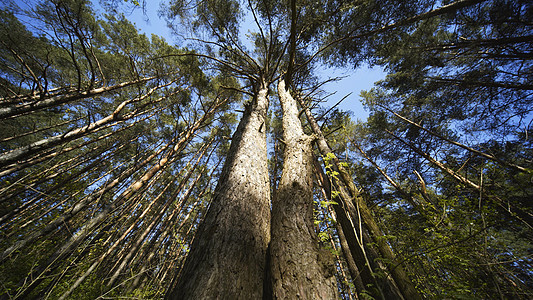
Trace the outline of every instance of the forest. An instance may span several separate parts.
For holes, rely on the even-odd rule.
[[[0,299],[387,299],[533,299],[533,2],[526,0],[166,0],[2,0],[0,8]],[[387,76],[368,90],[351,90],[355,97],[335,96],[341,100],[332,104],[332,84],[342,78],[321,74],[322,68],[340,69],[355,73],[365,65],[383,69]],[[144,34],[131,19],[131,11],[144,11],[155,4],[173,38]],[[340,109],[339,101],[362,101],[368,118]]]

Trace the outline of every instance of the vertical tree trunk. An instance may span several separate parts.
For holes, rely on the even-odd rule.
[[[272,217],[271,266],[273,295],[274,299],[338,299],[332,256],[327,250],[319,248],[318,241],[313,224],[313,210],[312,175],[313,165],[311,144],[314,138],[305,134],[298,116],[298,109],[295,101],[285,89],[285,84],[283,80],[278,84],[278,91],[283,111],[283,134],[285,141],[284,164],[277,195],[272,204]]]
[[[246,108],[241,121],[233,137],[228,156],[214,194],[214,198],[193,242],[188,256],[180,273],[171,285],[166,297],[168,299],[262,299],[267,249],[270,238],[270,191],[267,164],[267,156],[265,119],[268,106],[267,87],[264,82],[260,82],[254,99]]]

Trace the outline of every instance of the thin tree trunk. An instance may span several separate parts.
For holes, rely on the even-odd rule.
[[[366,290],[366,285],[363,281],[363,276],[367,276],[372,274],[362,274],[356,263],[352,252],[359,248],[359,245],[356,240],[355,235],[352,234],[352,239],[351,241],[352,245],[358,245],[350,247],[348,241],[344,232],[343,227],[348,227],[348,231],[354,232],[353,226],[347,222],[346,213],[339,205],[330,205],[329,208],[335,220],[335,224],[342,251],[347,264],[350,275],[357,292],[360,293]],[[322,186],[325,196],[328,201],[332,201],[331,194],[331,185],[328,178],[326,176],[317,160],[315,158],[315,173]],[[339,220],[338,215],[344,216],[344,223]],[[376,281],[370,276],[371,280],[367,284],[372,284]],[[368,264],[363,264],[362,269],[368,269]],[[358,262],[366,262],[364,258]],[[337,214],[336,211],[340,211]]]
[[[119,144],[117,148],[111,153],[102,155],[118,145],[110,145],[102,143],[84,153],[82,153],[64,162],[60,162],[53,166],[47,168],[40,173],[34,172],[29,180],[17,182],[19,184],[23,183],[23,187],[16,189],[7,194],[7,190],[0,194],[0,203],[4,203],[28,190],[37,191],[39,186],[46,182],[70,172],[73,174],[62,180],[44,192],[40,191],[37,192],[36,198],[40,198],[46,195],[50,195],[56,188],[63,187],[68,183],[91,170],[98,169],[94,168],[103,161],[110,158],[115,152],[127,146],[127,143]],[[28,201],[23,205],[26,206],[35,200],[33,199]],[[5,219],[4,215],[0,219],[0,224]],[[15,210],[19,210],[23,207],[18,206]],[[16,185],[11,185],[11,186],[16,187]],[[64,166],[64,168],[59,167]]]
[[[417,211],[422,214],[424,211],[425,207],[429,206],[433,211],[437,211],[435,204],[430,201],[431,199],[427,198],[423,195],[424,202],[421,207],[420,203],[411,195],[407,192],[397,183],[381,168],[377,164],[373,159],[369,157],[365,151],[356,143],[354,141],[354,145],[363,156],[366,159],[376,168],[389,183],[390,185],[394,187],[411,206]]]
[[[466,178],[457,172],[449,168],[441,162],[435,159],[428,154],[419,149],[415,147],[410,143],[401,138],[388,130],[384,130],[389,134],[397,139],[428,161],[460,182],[478,191],[481,191],[481,186],[477,184]],[[522,222],[529,227],[533,229],[533,216],[532,214],[517,207],[495,195],[486,195],[489,197],[496,200],[496,203],[505,211]],[[515,211],[511,211],[512,208]]]
[[[112,246],[108,248],[106,252],[101,255],[89,268],[84,274],[77,279],[77,281],[58,299],[66,299],[87,277],[90,274],[99,266],[101,262],[113,252],[119,245],[135,228],[138,223],[134,222],[123,233],[120,238],[115,241]],[[152,219],[148,226],[141,235],[142,239],[146,236],[159,219],[166,211],[171,204],[171,201],[168,201],[156,209],[159,211]],[[146,214],[149,213],[152,208],[158,201],[163,195],[166,190],[171,187],[173,182],[171,180],[162,190],[144,209],[140,216],[136,219],[142,222]],[[181,186],[178,186],[173,193],[175,196],[181,190]],[[138,242],[140,243],[140,239]]]
[[[265,119],[268,106],[268,88],[262,80],[257,87],[254,99],[246,108],[241,121],[235,133],[217,186],[214,193],[214,198],[203,221],[198,230],[182,269],[171,285],[165,297],[167,299],[262,299],[262,289],[264,277],[267,248],[270,240],[270,191],[268,174]]]
[[[129,253],[122,259],[116,261],[122,261],[118,267],[113,274],[107,285],[111,287],[117,279],[121,272],[126,266],[130,260],[137,251],[141,243],[151,230],[156,224],[157,222],[153,221],[138,239],[129,251]],[[178,187],[178,190],[182,190],[185,184],[192,175],[192,173],[196,168],[201,160],[203,156],[215,138],[212,138],[211,141],[204,146],[204,149],[199,149],[202,151],[198,157],[195,164],[181,181]],[[200,173],[190,186],[185,192],[184,199],[188,198],[193,189],[204,174],[201,171]],[[166,211],[166,207],[172,202],[169,201],[167,206],[164,208]],[[163,215],[163,211],[160,214],[161,217]],[[161,193],[158,197],[162,196],[162,193]]]
[[[356,298],[358,298],[358,291],[364,291],[366,288],[361,278],[360,273],[353,257],[351,254],[348,244],[341,225],[337,221],[336,215],[334,210],[330,208],[330,212],[334,219],[337,232],[339,238],[339,242],[341,246],[341,249],[347,265],[349,273],[350,273],[350,277],[355,287]]]
[[[317,136],[317,144],[320,151],[324,157],[331,156],[331,163],[334,170],[339,173],[339,179],[345,184],[356,203],[358,211],[371,237],[371,239],[379,250],[380,255],[389,262],[389,266],[395,266],[389,269],[396,284],[400,290],[405,299],[414,300],[421,299],[420,295],[414,286],[401,265],[395,265],[396,258],[385,238],[383,238],[383,234],[379,228],[370,210],[353,181],[349,174],[340,163],[337,157],[334,155],[326,141],[316,121],[308,108],[303,105],[303,101],[300,99],[308,120],[312,129]]]
[[[357,286],[357,293],[363,297],[370,296],[376,299],[392,299],[401,298],[401,293],[396,287],[394,283],[389,281],[388,278],[382,279],[376,277],[376,265],[375,261],[380,256],[367,244],[373,241],[367,233],[366,226],[361,218],[359,210],[353,203],[353,197],[346,186],[335,175],[333,183],[338,196],[331,199],[339,203],[332,206],[336,215],[337,224],[340,230],[338,232],[340,236],[344,237],[345,242],[343,251],[347,252],[346,258],[351,256],[355,265],[350,267],[354,282]],[[317,164],[318,173],[321,177],[325,177],[321,167]],[[334,171],[336,167],[328,161],[327,167]],[[318,127],[318,130],[319,144],[322,134]],[[330,181],[324,181],[328,183],[330,189],[332,189]],[[323,143],[329,148],[327,143]]]
[[[37,239],[53,231],[64,223],[67,222],[85,208],[96,200],[100,198],[107,192],[114,188],[121,182],[133,174],[138,170],[143,167],[169,147],[172,145],[168,144],[163,146],[140,163],[132,167],[113,180],[106,184],[100,189],[91,194],[86,196],[81,200],[75,204],[67,211],[63,213],[57,218],[52,221],[48,224],[44,226],[39,230],[26,234],[24,239],[18,241],[3,251],[0,255],[0,263],[3,263],[7,259],[10,254],[23,248]]]
[[[117,178],[109,183],[104,184],[95,192],[84,197],[76,203],[71,203],[74,207],[80,203],[90,204],[94,199],[102,197],[107,192],[118,184],[119,182],[126,181],[128,177],[143,167],[150,160],[143,160],[137,165],[132,166],[123,173]],[[63,200],[54,202],[48,206],[41,204],[41,206],[46,207],[46,210],[32,214],[21,221],[21,225],[18,229],[23,229],[38,221],[43,219],[47,215],[58,207],[61,207],[66,204],[68,205],[72,199],[76,199],[80,193],[84,193],[85,189],[80,189]],[[113,170],[108,170],[107,172],[87,183],[85,186],[100,185],[105,177],[112,175]],[[149,150],[139,153],[132,157],[132,159],[147,157],[155,158],[154,154],[148,155]],[[120,168],[127,163],[125,162],[113,167]],[[164,149],[170,145],[167,145],[163,147]],[[162,152],[160,148],[157,152]],[[54,197],[51,201],[56,200]],[[88,200],[88,198],[92,198],[92,200]],[[98,194],[98,197],[94,196]]]
[[[180,231],[184,224],[188,221],[203,195],[209,190],[207,189],[202,190],[195,198],[195,202],[191,205],[189,210],[179,225],[175,227],[170,225],[180,220],[178,217],[175,221],[176,216],[182,215],[182,209],[185,203],[188,199],[192,190],[196,183],[193,183],[186,193],[180,197],[178,203],[174,205],[171,213],[163,218],[160,222],[160,225],[155,233],[151,236],[149,244],[146,248],[146,251],[141,251],[132,261],[136,261],[135,265],[140,268],[139,274],[135,279],[132,285],[128,286],[128,291],[130,292],[138,288],[141,283],[145,281],[146,273],[149,270],[155,268],[152,264],[152,261],[160,248],[169,248],[170,243],[167,241],[167,237],[173,232],[178,234],[172,234],[178,237],[182,235]],[[212,178],[214,170],[219,166],[220,160],[213,169],[209,176],[208,181]],[[173,198],[177,198],[177,193],[171,197]]]
[[[460,147],[473,153],[506,166],[522,172],[528,172],[527,168],[508,162],[504,161],[496,157],[480,151],[445,137],[442,135],[430,130],[423,127],[417,123],[410,120],[404,117],[383,105],[378,105],[387,110],[400,119],[428,133],[452,144]]]
[[[344,267],[343,262],[340,257],[338,253],[338,248],[337,246],[334,238],[330,231],[328,231],[328,235],[332,248],[335,253],[335,259],[338,265],[340,275],[337,276],[342,276],[339,281],[340,281],[343,292],[348,294],[348,298],[349,300],[353,300],[353,299],[352,295],[355,294],[356,298],[358,298],[356,294],[352,292],[352,288],[348,285],[347,286],[348,280],[348,279],[344,270]],[[334,212],[328,205],[328,210],[331,214],[331,215],[334,219]]]
[[[357,269],[360,270],[360,276],[364,284],[364,289],[357,291],[361,295],[366,294],[370,295],[374,298],[386,299],[393,298],[401,298],[400,293],[396,288],[394,284],[376,276],[377,271],[376,260],[380,258],[370,245],[373,241],[367,232],[366,224],[363,222],[359,208],[354,207],[351,194],[341,182],[334,182],[335,186],[339,193],[338,197],[333,198],[333,201],[338,201],[339,205],[332,205],[337,216],[337,220],[343,230],[344,235],[348,244],[349,250],[357,265]]]
[[[17,161],[28,156],[57,145],[79,138],[95,131],[113,122],[126,119],[135,115],[133,112],[124,117],[120,116],[120,114],[126,105],[141,101],[149,96],[159,88],[164,86],[159,86],[152,89],[144,95],[137,98],[124,101],[117,106],[113,113],[97,121],[83,127],[75,129],[63,134],[58,135],[37,141],[25,146],[4,153],[0,155],[0,167],[2,167],[13,161]],[[170,95],[160,98],[153,102],[158,102],[170,96]],[[174,91],[171,95],[178,93]]]
[[[107,92],[123,88],[132,85],[146,82],[156,78],[155,76],[122,83],[113,86],[94,89],[84,92],[79,93],[79,92],[70,93],[65,95],[59,95],[43,100],[39,100],[40,96],[31,97],[27,100],[37,100],[32,102],[15,105],[11,107],[0,108],[0,118],[7,118],[27,113],[33,111],[66,103],[85,98],[93,97]]]
[[[90,228],[103,220],[97,218],[102,218],[108,214],[114,207],[118,205],[119,199],[127,198],[133,193],[141,188],[162,168],[166,166],[170,158],[175,154],[193,137],[195,133],[200,127],[216,110],[222,103],[218,103],[191,127],[166,155],[162,158],[157,163],[138,180],[130,185],[112,204],[106,206],[98,215],[98,217],[87,222],[86,225]],[[78,203],[71,209],[67,212],[63,214],[40,230],[31,234],[24,239],[11,246],[0,255],[0,263],[4,261],[10,254],[22,248],[31,242],[45,234],[49,233],[78,213],[88,205],[118,184],[125,176],[121,176],[108,184],[101,190],[90,195]],[[130,170],[131,174],[122,174],[120,175],[130,176],[143,165],[148,163],[169,145],[167,145]],[[84,225],[74,238],[78,238],[79,236],[88,234]]]
[[[83,116],[83,117],[79,117],[74,119],[70,119],[67,121],[57,124],[52,125],[45,127],[40,128],[25,132],[17,135],[7,136],[4,138],[0,139],[0,143],[2,143],[21,138],[25,136],[31,135],[35,135],[38,133],[45,131],[50,131],[54,130],[55,132],[60,131],[54,128],[56,128],[70,124],[75,124],[79,121],[87,117]],[[6,132],[2,133],[7,135],[7,133]]]
[[[31,158],[21,163],[14,163],[10,165],[5,166],[3,171],[0,171],[0,178],[11,174],[17,171],[30,167],[34,165],[64,154],[99,141],[102,141],[110,136],[115,135],[127,129],[132,127],[141,122],[149,118],[159,111],[159,109],[153,113],[147,116],[128,125],[113,131],[104,135],[79,144],[68,147],[65,147],[58,150],[52,149],[43,153],[39,153],[39,155],[35,155]],[[117,125],[117,123],[112,123],[98,129],[98,130],[102,130],[109,127]],[[140,113],[131,115],[131,118],[139,116],[147,112],[142,112]],[[68,163],[64,161],[59,164],[60,165]],[[26,176],[34,175],[30,173]],[[96,130],[91,133],[95,133],[97,130]]]
[[[334,273],[333,256],[328,250],[320,248],[313,224],[313,187],[312,174],[313,170],[312,145],[314,137],[304,134],[302,126],[298,116],[298,111],[296,102],[285,88],[284,80],[279,80],[278,91],[283,111],[283,133],[285,144],[283,171],[276,196],[272,204],[272,239],[270,247],[271,257],[272,290],[274,299],[335,299],[339,298]]]

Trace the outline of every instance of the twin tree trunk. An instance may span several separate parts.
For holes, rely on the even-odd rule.
[[[312,143],[315,137],[304,134],[296,102],[285,88],[285,82],[281,80],[278,86],[278,92],[283,112],[282,128],[285,145],[282,175],[276,196],[273,200],[272,207],[271,273],[274,299],[338,299],[336,281],[334,274],[333,257],[328,250],[320,249],[313,221],[313,168]]]
[[[203,222],[199,228],[183,267],[170,288],[166,299],[334,299],[338,297],[332,257],[327,250],[320,249],[313,224],[313,210],[312,175],[313,165],[311,145],[313,138],[304,134],[298,115],[297,103],[286,90],[284,81],[280,81],[278,91],[283,111],[283,125],[285,144],[283,172],[277,195],[272,204],[272,224],[270,224],[270,189],[268,176],[265,119],[268,106],[268,88],[264,81],[260,83],[253,101],[246,108],[241,121],[232,139],[232,143],[210,206]]]
[[[254,99],[247,106],[235,133],[217,186],[210,206],[191,246],[190,251],[178,276],[172,284],[166,297],[168,299],[261,299],[263,294],[263,284],[266,272],[267,250],[270,239],[270,191],[267,158],[265,119],[268,107],[268,88],[262,81],[257,88]]]

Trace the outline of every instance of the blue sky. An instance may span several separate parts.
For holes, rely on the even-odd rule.
[[[321,70],[319,75],[325,80],[332,77],[346,77],[341,80],[336,82],[329,83],[323,87],[329,93],[336,93],[328,98],[329,99],[324,106],[333,106],[342,98],[351,93],[339,106],[340,109],[353,112],[354,119],[366,120],[368,113],[364,109],[360,101],[360,94],[361,90],[368,90],[372,88],[375,82],[384,78],[386,74],[378,67],[370,68],[364,65],[356,70],[336,68],[329,68]],[[147,1],[145,15],[141,9],[136,9],[126,16],[129,20],[136,24],[139,29],[149,37],[154,34],[164,37],[171,45],[175,43],[175,38],[170,33],[170,29],[166,26],[166,22],[158,17],[157,12],[160,6],[159,1]]]

